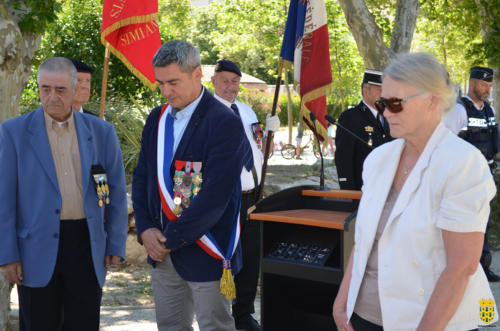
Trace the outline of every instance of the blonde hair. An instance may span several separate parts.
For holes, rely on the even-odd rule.
[[[399,54],[391,61],[389,65],[384,71],[383,78],[389,76],[394,80],[406,83],[423,92],[428,92],[439,95],[440,101],[440,111],[444,114],[450,111],[454,108],[456,101],[455,90],[445,66],[440,63],[433,54],[421,53],[406,53],[404,54]]]

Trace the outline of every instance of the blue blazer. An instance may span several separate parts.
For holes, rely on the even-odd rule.
[[[52,276],[56,262],[59,242],[60,212],[62,201],[51,151],[46,130],[42,107],[30,113],[7,121],[0,126],[0,173],[2,177],[0,188],[0,265],[20,261],[23,268],[23,284],[32,287],[42,287],[47,285]],[[73,111],[80,152],[82,175],[82,191],[84,202],[84,208],[90,235],[93,264],[99,284],[103,287],[106,271],[104,260],[105,255],[114,255],[124,257],[128,223],[125,178],[122,156],[117,136],[112,125],[94,116]],[[91,173],[92,164],[101,164],[106,171],[110,190],[110,204],[99,208],[96,191]]]
[[[161,113],[161,106],[153,109],[144,126],[142,137],[142,146],[137,166],[133,176],[132,197],[138,237],[146,230],[154,227],[162,230],[167,239],[166,247],[172,249],[171,256],[175,269],[184,280],[200,282],[220,280],[222,273],[222,262],[210,256],[194,242],[210,230],[223,251],[227,250],[231,232],[240,208],[241,189],[240,176],[246,154],[251,156],[251,150],[239,118],[211,95],[208,91],[204,90],[203,95],[188,124],[174,156],[170,170],[173,179],[175,160],[202,162],[202,188],[189,206],[176,221],[170,223],[161,210],[157,176],[157,141],[159,117]],[[241,248],[239,244],[231,262],[234,275],[241,269]]]

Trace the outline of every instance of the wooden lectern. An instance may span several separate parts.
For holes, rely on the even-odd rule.
[[[341,190],[319,191],[319,186],[297,186],[275,193],[257,203],[250,216],[251,220],[261,221],[261,323],[263,330],[271,331],[278,330],[336,330],[332,314],[332,305],[340,284],[354,242],[355,200],[360,199],[362,192]]]

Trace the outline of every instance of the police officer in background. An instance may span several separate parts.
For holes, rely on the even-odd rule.
[[[389,132],[389,126],[385,118],[377,113],[374,103],[379,99],[381,94],[382,72],[374,70],[366,69],[364,75],[362,85],[362,92],[363,100],[356,107],[345,110],[340,116],[338,122],[344,127],[351,131],[366,143],[362,142],[340,126],[337,127],[335,143],[336,147],[335,154],[335,160],[340,188],[346,190],[360,190],[362,186],[362,172],[363,162],[372,149],[392,139]]]
[[[72,104],[72,108],[77,111],[81,113],[85,113],[95,115],[91,112],[83,108],[83,104],[89,101],[91,88],[91,76],[93,72],[93,69],[85,63],[81,61],[73,59],[70,59],[76,68],[77,70],[77,84],[75,88],[75,92]]]
[[[461,137],[479,149],[487,160],[492,172],[496,167],[494,158],[499,149],[499,136],[498,127],[495,117],[495,110],[487,101],[491,92],[493,76],[493,70],[489,68],[476,66],[471,69],[468,94],[458,100],[455,110],[446,116],[444,120],[445,125],[453,132]],[[489,221],[485,235],[482,255],[480,260],[487,277],[490,282],[500,282],[500,276],[492,272],[489,267],[490,267],[492,257],[488,244],[488,237]]]
[[[248,218],[247,210],[257,202],[257,189],[260,182],[263,162],[263,155],[261,150],[264,145],[262,129],[255,113],[250,106],[239,102],[236,98],[238,94],[241,75],[240,69],[234,62],[227,60],[219,60],[216,65],[214,75],[211,79],[215,90],[215,98],[232,110],[241,120],[248,140],[252,149],[254,166],[250,172],[243,168],[241,175],[242,195],[242,200],[240,213],[243,268],[234,278],[236,289],[236,298],[232,306],[232,312],[237,330],[261,330],[258,322],[252,317],[258,282],[260,261],[260,238],[258,222],[251,222]],[[280,123],[278,116],[267,115],[266,122],[266,132],[279,130]]]

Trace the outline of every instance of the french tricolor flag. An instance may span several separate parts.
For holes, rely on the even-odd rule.
[[[316,124],[320,138],[327,139],[327,122],[324,117],[327,113],[326,94],[332,86],[332,75],[329,51],[329,39],[325,3],[321,0],[291,0],[280,57],[284,63],[294,64],[294,82],[299,85],[301,98],[301,117],[308,126],[313,129],[309,113],[313,112],[317,117]]]

